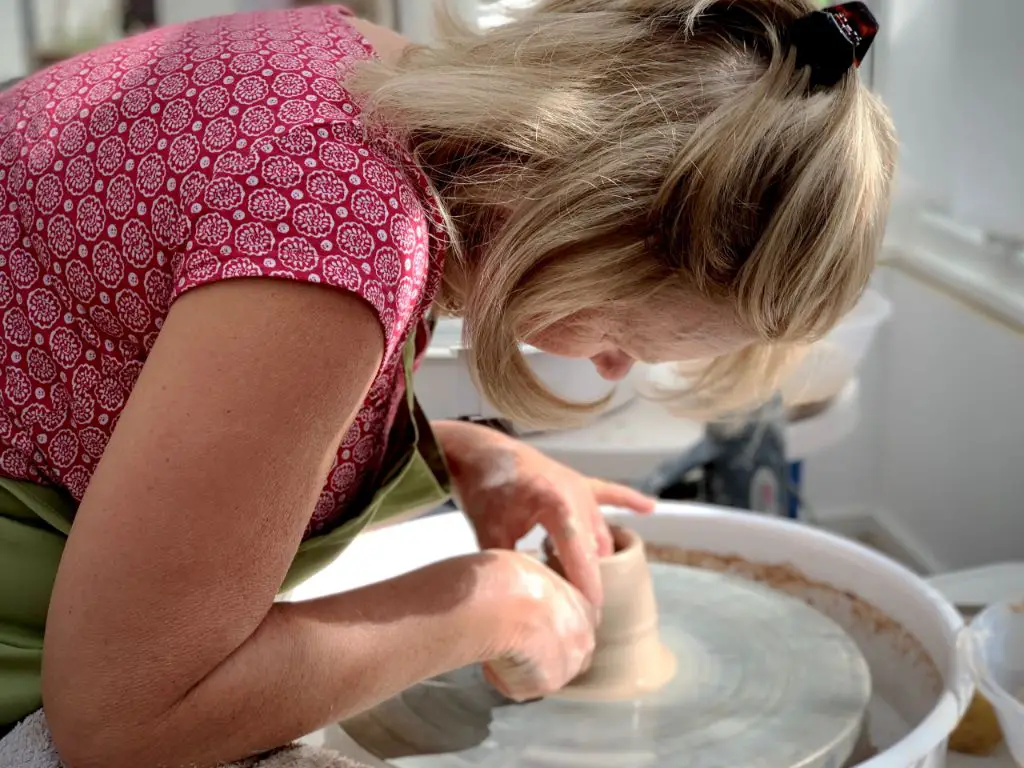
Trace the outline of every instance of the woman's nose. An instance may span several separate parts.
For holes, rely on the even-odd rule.
[[[609,381],[620,381],[626,377],[634,364],[634,360],[628,355],[620,351],[602,353],[591,358],[592,362],[600,376]]]

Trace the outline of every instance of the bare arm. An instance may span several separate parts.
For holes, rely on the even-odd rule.
[[[463,486],[468,483],[487,482],[493,476],[500,475],[507,480],[516,474],[515,457],[508,447],[512,439],[488,427],[472,423],[450,420],[436,420],[431,422],[432,431],[444,454],[451,479],[453,497],[458,504],[463,504]]]
[[[454,560],[397,580],[306,604],[276,605],[272,602],[294,555],[340,441],[374,377],[382,355],[382,335],[371,309],[353,296],[309,286],[267,280],[227,283],[198,290],[178,300],[144,369],[77,514],[55,586],[45,639],[44,702],[55,740],[69,768],[204,765],[233,760],[280,745],[379,700],[422,678],[489,656],[482,627],[493,623],[486,595],[502,572],[492,554]]]

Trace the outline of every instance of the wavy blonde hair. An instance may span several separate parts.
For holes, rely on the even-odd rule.
[[[895,157],[895,140],[887,112],[852,71],[830,90],[811,90],[807,68],[798,69],[784,33],[789,24],[818,5],[808,0],[543,0],[508,23],[485,31],[467,27],[443,13],[440,44],[410,49],[396,65],[375,62],[358,71],[346,84],[365,96],[364,116],[402,130],[441,198],[453,243],[439,305],[464,318],[472,368],[484,395],[508,416],[531,425],[569,424],[595,405],[564,402],[534,377],[517,343],[575,314],[603,306],[628,311],[659,291],[684,289],[728,306],[757,343],[706,364],[678,403],[703,413],[731,411],[756,403],[772,392],[796,349],[826,332],[855,304],[870,277],[883,230]]]

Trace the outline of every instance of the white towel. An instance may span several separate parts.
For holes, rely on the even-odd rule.
[[[42,711],[38,711],[19,724],[13,731],[0,741],[0,768],[62,768],[62,764],[53,745],[49,729]],[[248,760],[225,768],[367,768],[364,764],[354,762],[336,752],[305,746],[294,746],[285,748],[265,757]]]

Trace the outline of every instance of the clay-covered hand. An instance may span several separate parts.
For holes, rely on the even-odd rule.
[[[567,579],[595,606],[600,607],[604,599],[596,560],[613,552],[612,537],[601,511],[601,505],[615,506],[642,513],[651,512],[655,506],[652,499],[630,488],[585,476],[517,440],[480,426],[440,421],[435,428],[449,462],[461,506],[475,530],[480,546],[485,549],[511,549],[538,524],[546,530],[557,553]]]
[[[484,664],[484,673],[489,682],[505,696],[515,701],[526,701],[542,697],[560,690],[588,667],[593,654],[595,641],[596,611],[577,589],[537,560],[516,551],[488,552],[498,559],[499,583],[502,623],[493,659]]]

